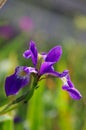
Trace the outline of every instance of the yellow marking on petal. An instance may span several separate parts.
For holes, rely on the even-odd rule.
[[[43,61],[43,59],[42,55],[38,53],[38,62],[36,67],[39,71],[39,69]]]
[[[67,82],[67,79],[64,77],[60,79],[64,82],[62,83],[65,83]]]
[[[42,56],[39,52],[38,54],[38,59],[41,59],[42,57]]]
[[[24,71],[21,71],[19,74],[19,76],[26,76],[28,74]]]

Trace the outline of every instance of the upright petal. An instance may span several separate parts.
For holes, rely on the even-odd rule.
[[[23,57],[27,59],[32,58],[32,61],[35,67],[36,67],[38,59],[38,53],[35,43],[36,42],[30,41],[30,46],[28,50],[27,50],[23,53]]]
[[[6,94],[7,96],[17,94],[19,90],[23,87],[28,84],[30,78],[30,74],[28,70],[27,72],[27,67],[23,66],[20,66],[15,69],[15,73],[10,76],[6,78],[5,84],[5,88]]]
[[[37,64],[38,57],[38,53],[35,43],[36,42],[30,41],[30,47],[32,59],[34,66],[38,65]]]
[[[48,54],[46,56],[45,61],[47,62],[51,62],[55,63],[58,62],[62,54],[62,47],[61,46],[57,46],[53,48],[48,52]]]

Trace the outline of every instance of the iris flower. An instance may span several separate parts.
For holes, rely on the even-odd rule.
[[[39,60],[38,55],[39,57],[38,51],[36,47],[35,42],[31,41],[30,42],[30,46],[28,50],[27,50],[23,53],[23,57],[27,59],[31,58],[32,60],[32,64],[33,62],[34,67],[22,66],[17,67],[15,70],[14,74],[6,78],[5,84],[5,88],[6,94],[7,96],[17,94],[20,89],[25,86],[29,83],[30,75],[31,73],[35,73],[35,74],[37,81],[38,82],[41,78],[41,76],[46,75],[51,75],[55,77],[60,78],[63,82],[63,84],[62,89],[68,92],[71,97],[72,98],[76,100],[82,99],[80,98],[82,97],[80,93],[74,86],[71,80],[69,75],[68,70],[65,70],[61,73],[58,72],[54,70],[54,69],[53,65],[60,60],[62,53],[62,47],[60,46],[56,46],[53,48],[47,53],[45,53],[45,52],[41,54],[42,61],[39,68],[37,66],[39,62]]]

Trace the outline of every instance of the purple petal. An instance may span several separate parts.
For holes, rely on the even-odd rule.
[[[66,76],[67,82],[70,88],[74,88],[74,85],[71,80],[69,74]]]
[[[24,52],[23,54],[24,58],[26,58],[27,59],[31,57],[32,59],[32,61],[35,67],[36,67],[38,58],[38,53],[35,43],[32,41],[30,41],[30,45],[29,49]]]
[[[68,70],[64,70],[62,73],[55,71],[54,72],[54,68],[51,73],[51,75],[52,75],[58,78],[61,78],[67,75],[69,71]]]
[[[40,75],[47,74],[54,76],[58,78],[61,78],[67,75],[68,74],[68,70],[66,70],[61,73],[54,71],[54,69],[52,65],[54,64],[51,62],[46,62],[42,63],[42,64],[40,68]]]
[[[46,62],[52,62],[57,63],[55,62],[59,61],[60,58],[62,54],[62,47],[61,46],[57,46],[53,48],[52,48],[48,53],[45,59]]]
[[[74,86],[74,85],[71,80],[69,74],[65,76],[66,77],[61,78],[64,84],[62,87],[62,89],[67,91],[71,97],[72,98],[76,100],[78,100],[82,98],[81,94],[80,93]]]
[[[34,66],[36,66],[38,57],[38,53],[35,43],[36,42],[30,41],[30,47],[32,59]]]
[[[82,97],[79,91],[76,89],[71,88],[71,89],[66,90],[70,93],[69,94],[71,97],[72,98],[76,100],[80,100]]]
[[[5,88],[6,94],[7,96],[17,94],[19,90],[23,87],[28,84],[30,76],[30,74],[27,70],[27,67],[23,66],[20,66],[15,69],[15,73],[12,75],[6,78],[5,84]]]
[[[65,85],[61,87],[63,88],[62,89],[67,91],[71,97],[72,98],[76,100],[80,100],[82,97],[80,93],[77,89],[73,88],[69,88],[69,86]]]
[[[23,54],[23,57],[27,59],[29,59],[31,56],[31,51],[30,50],[26,50]]]
[[[39,74],[40,72],[40,75],[46,74],[50,74],[52,72],[53,68],[52,67],[52,63],[50,62],[45,62],[41,64],[40,70]]]
[[[68,90],[69,86],[67,85],[63,85],[62,88],[64,90]]]

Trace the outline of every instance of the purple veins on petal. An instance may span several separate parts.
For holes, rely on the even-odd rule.
[[[46,62],[54,62],[54,63],[58,62],[62,54],[62,47],[60,46],[56,46],[50,50],[46,56],[45,59]]]
[[[5,84],[5,88],[6,94],[7,96],[12,95],[13,95],[17,94],[20,89],[29,83],[30,75],[29,71],[27,71],[27,67],[23,66],[20,66],[16,68],[14,74],[13,74],[10,76],[6,78]]]

